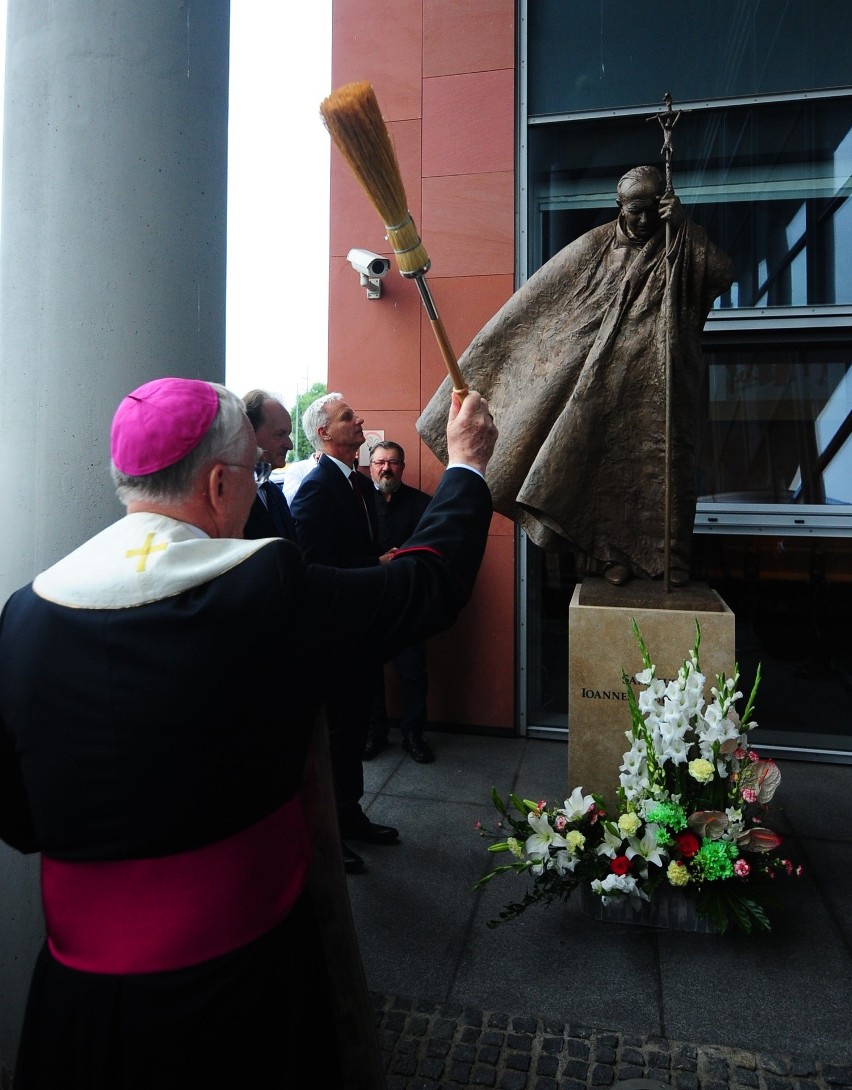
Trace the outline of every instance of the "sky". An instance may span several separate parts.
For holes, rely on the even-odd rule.
[[[298,28],[294,23],[291,6],[279,0],[241,0],[230,5],[231,56],[230,61],[227,302],[226,327],[226,384],[240,396],[258,386],[280,395],[289,409],[298,394],[327,378],[329,172],[332,142],[322,123],[318,105],[331,92],[331,0],[314,0],[299,8]],[[2,96],[5,49],[0,49],[0,146],[2,150]],[[6,0],[0,0],[0,28],[5,32]]]
[[[331,91],[331,0],[315,0],[299,7],[298,28],[294,22],[292,6],[277,0],[241,0],[230,5],[231,25],[226,371],[226,384],[240,395],[260,386],[280,395],[289,409],[309,386],[327,380],[328,316],[329,179],[331,140],[321,120],[319,104]]]

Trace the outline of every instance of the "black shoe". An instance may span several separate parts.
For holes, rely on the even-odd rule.
[[[399,836],[398,830],[392,827],[371,822],[365,814],[360,819],[341,827],[341,834],[347,839],[351,839],[359,842],[380,845],[394,844],[398,842]]]
[[[412,735],[404,736],[402,744],[404,749],[408,752],[417,763],[432,763],[435,759],[435,755],[427,741],[424,738]]]
[[[363,749],[362,760],[370,760],[377,756],[381,751],[389,745],[389,740],[386,735],[370,734]]]
[[[356,874],[363,873],[365,869],[364,862],[362,858],[344,843],[341,844],[344,866],[346,873]]]

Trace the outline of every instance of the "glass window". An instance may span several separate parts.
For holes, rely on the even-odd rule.
[[[849,83],[849,56],[852,45],[852,5],[846,0],[731,0],[678,0],[678,4],[613,0],[527,0],[529,112],[531,116],[624,107],[660,102],[666,89],[682,101],[730,98],[840,87]],[[677,57],[689,57],[688,63],[677,64]]]
[[[852,258],[847,240],[852,222],[852,97],[833,98],[691,111],[679,116],[672,131],[674,188],[692,218],[706,229],[710,238],[732,257],[737,271],[737,283],[716,303],[717,309],[852,305]],[[533,126],[529,138],[531,272],[577,236],[615,217],[615,188],[619,177],[632,166],[659,161],[662,130],[652,114],[653,128],[638,115]]]
[[[718,348],[704,353],[706,372],[705,405],[698,457],[699,503],[728,502],[811,505],[852,505],[852,373],[849,349],[768,345],[759,345],[747,350]]]

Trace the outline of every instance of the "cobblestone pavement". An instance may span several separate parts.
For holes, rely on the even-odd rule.
[[[635,1082],[622,1090],[652,1090],[651,1083],[686,1090],[841,1090],[852,1087],[852,1066],[835,1065],[791,1055],[761,1055],[721,1046],[632,1036],[575,1025],[510,1015],[502,1012],[421,1003],[417,1001],[372,993],[371,997],[388,1090],[450,1090],[457,1087],[484,1087],[496,1090],[576,1090]],[[641,1087],[634,1080],[647,1080]]]

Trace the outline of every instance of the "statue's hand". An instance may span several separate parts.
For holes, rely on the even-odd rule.
[[[668,222],[675,228],[681,225],[687,219],[679,198],[673,194],[670,196],[662,196],[659,201],[658,209],[660,218],[663,222]]]

